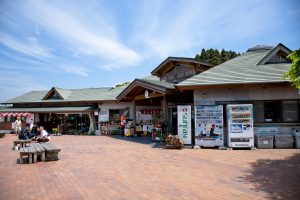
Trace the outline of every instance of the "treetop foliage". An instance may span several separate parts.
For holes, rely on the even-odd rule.
[[[201,53],[196,55],[195,58],[195,60],[208,62],[209,63],[216,65],[218,65],[224,62],[240,55],[242,55],[241,54],[231,50],[228,51],[223,49],[220,51],[217,49],[207,49],[207,50],[203,48],[201,51]]]

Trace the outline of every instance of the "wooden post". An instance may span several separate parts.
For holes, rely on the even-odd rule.
[[[45,151],[41,153],[41,160],[44,161],[45,161]]]
[[[32,153],[28,153],[29,164],[32,164],[33,154]]]
[[[20,154],[20,164],[23,164],[23,154]]]
[[[134,128],[136,124],[136,102],[137,101],[133,100],[133,118]]]
[[[33,153],[33,163],[36,163],[37,161],[37,152],[35,153]]]
[[[163,109],[163,113],[164,121],[168,122],[167,121],[168,117],[168,104],[166,95],[163,96],[163,102],[162,100],[163,106],[162,104]]]

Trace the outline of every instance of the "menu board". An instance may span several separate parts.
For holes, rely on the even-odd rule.
[[[196,106],[195,109],[195,144],[201,146],[207,147],[222,146],[224,145],[223,138],[223,107],[222,105],[216,106],[207,106],[201,105],[203,106]]]

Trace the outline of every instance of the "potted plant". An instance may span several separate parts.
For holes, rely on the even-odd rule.
[[[176,135],[171,135],[171,134],[167,136],[165,140],[166,148],[171,149],[182,149],[184,144],[183,140],[182,140]]]

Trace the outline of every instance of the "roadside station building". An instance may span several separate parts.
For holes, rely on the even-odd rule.
[[[283,132],[289,132],[294,128],[300,126],[300,92],[281,76],[288,70],[290,63],[285,57],[292,51],[280,43],[275,47],[259,45],[249,49],[242,55],[216,66],[190,58],[169,57],[165,60],[151,72],[151,76],[135,80],[119,87],[90,88],[84,89],[69,89],[53,88],[48,91],[33,91],[5,102],[4,105],[13,105],[2,108],[0,118],[0,127],[8,121],[12,122],[14,118],[8,119],[6,115],[12,115],[16,113],[34,113],[34,122],[39,122],[49,129],[61,125],[61,130],[82,130],[85,126],[90,131],[100,131],[101,127],[119,127],[122,115],[135,126],[141,123],[149,125],[158,120],[167,124],[166,132],[177,134],[177,105],[190,105],[192,109],[191,121],[194,121],[194,106],[205,105],[252,104],[254,111],[254,124],[256,133],[267,127],[272,127],[272,131]],[[224,105],[224,126],[226,126],[226,110]],[[194,134],[194,126],[191,133]]]
[[[194,105],[216,105],[239,104],[252,104],[254,111],[254,120],[255,132],[262,130],[266,131],[269,126],[271,131],[282,133],[289,132],[294,128],[300,126],[300,95],[298,90],[290,84],[287,80],[282,78],[283,74],[288,70],[291,63],[286,58],[292,51],[280,43],[275,47],[260,45],[254,47],[247,50],[247,52],[241,55],[177,84],[176,87],[181,91],[193,91]],[[224,119],[226,119],[226,110],[224,106]],[[226,120],[224,120],[225,124],[226,127]]]

